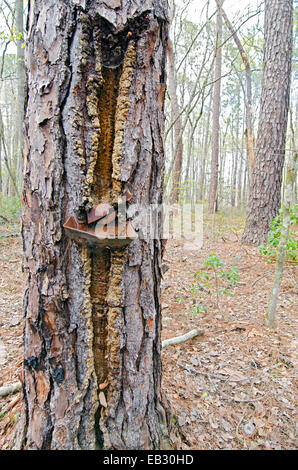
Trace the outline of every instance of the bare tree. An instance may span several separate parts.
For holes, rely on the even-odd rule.
[[[242,60],[245,68],[246,78],[246,94],[245,98],[246,108],[246,133],[248,150],[251,166],[253,169],[254,156],[254,152],[253,133],[252,124],[253,120],[252,113],[252,85],[250,64],[246,53],[236,32],[228,18],[225,12],[221,6],[219,0],[216,0],[217,5],[221,10],[222,15],[227,28],[231,34],[239,51]]]

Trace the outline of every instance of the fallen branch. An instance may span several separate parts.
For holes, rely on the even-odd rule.
[[[5,216],[1,215],[0,214],[0,218],[4,220],[5,222],[9,224],[10,222]]]
[[[1,410],[1,414],[3,415],[7,413],[14,408],[15,405],[18,404],[21,398],[21,396],[20,395],[15,398],[7,405],[5,409]]]
[[[238,403],[249,403],[256,402],[262,400],[267,397],[267,396],[269,392],[266,393],[262,396],[257,398],[241,399],[236,398],[228,395],[223,392],[220,392],[224,395],[220,397],[220,398],[234,401]]]
[[[18,237],[22,236],[18,233],[0,233],[0,237],[5,238],[14,237]]]
[[[10,260],[8,260],[0,258],[0,262],[5,263],[13,263],[20,262],[20,259]]]
[[[162,349],[170,345],[175,345],[184,342],[197,336],[202,336],[204,333],[204,331],[198,329],[194,329],[185,334],[177,337],[172,338],[162,341]]]
[[[197,371],[197,370],[187,365],[181,364],[183,363],[178,363],[178,365],[189,372],[190,372],[196,375],[203,375],[209,378],[211,377],[214,378],[218,379],[222,381],[226,381],[227,379],[223,377],[206,372]],[[256,398],[244,399],[239,399],[232,396],[227,395],[225,392],[221,391],[221,398],[234,401],[238,403],[247,403],[256,402],[261,400],[265,398],[268,394],[268,392],[261,397]]]
[[[249,406],[248,404],[242,416],[237,425],[236,430],[236,434],[237,438],[241,441],[241,438],[239,434],[239,428],[243,420],[246,415],[249,408]]]
[[[256,264],[252,264],[252,265],[245,266],[241,266],[237,269],[241,270],[244,270],[249,269],[256,266],[254,265]]]
[[[213,374],[208,372],[198,371],[190,366],[182,364],[183,363],[178,363],[178,366],[196,375],[203,375],[209,378],[211,377],[214,378],[218,379],[222,381],[226,381],[227,379],[226,377]]]
[[[16,382],[16,383],[5,386],[0,387],[0,397],[4,397],[10,394],[11,394],[15,393],[21,389],[21,382]]]
[[[251,286],[252,289],[256,284],[258,282],[264,278],[265,277],[271,274],[273,274],[272,271],[267,271],[269,272],[263,273],[265,274],[261,276],[256,279]]]

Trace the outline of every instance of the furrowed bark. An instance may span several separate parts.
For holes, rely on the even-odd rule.
[[[161,311],[160,304],[161,240],[136,239],[126,250],[90,249],[66,238],[62,225],[71,214],[83,220],[91,206],[105,200],[114,204],[128,185],[132,193],[132,204],[161,204],[164,168],[163,148],[165,72],[167,37],[167,1],[144,1],[95,0],[87,2],[72,0],[61,2],[36,0],[30,3],[28,20],[27,74],[28,92],[27,98],[22,228],[25,254],[24,267],[27,274],[27,287],[24,303],[25,323],[24,410],[16,439],[15,447],[25,449],[161,449],[170,446],[169,414],[161,392]],[[138,230],[137,218],[132,214],[132,225]]]
[[[258,245],[265,242],[273,219],[277,215],[281,201],[281,187],[285,148],[289,101],[292,48],[292,28],[293,4],[292,0],[265,0],[265,32],[264,59],[260,113],[255,158],[252,174],[246,224],[242,239],[245,242]]]

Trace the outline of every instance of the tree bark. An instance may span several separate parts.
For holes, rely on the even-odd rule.
[[[161,204],[164,167],[163,137],[164,115],[165,68],[167,41],[167,4],[166,0],[150,1],[91,0],[87,1],[67,0],[63,2],[35,0],[30,2],[28,20],[28,43],[26,52],[28,89],[25,120],[26,125],[22,222],[24,249],[24,269],[27,274],[27,285],[24,302],[25,327],[24,378],[24,407],[14,448],[27,449],[163,449],[170,446],[170,415],[161,391],[161,307],[160,303],[161,241],[138,238],[127,248],[113,250],[97,248],[93,250],[67,238],[62,228],[64,222],[71,214],[83,220],[91,206],[106,200],[112,205],[129,185],[134,204]],[[131,224],[137,229],[137,217],[132,215]]]
[[[263,70],[261,103],[257,141],[257,148],[251,182],[246,224],[242,239],[246,242],[258,245],[265,241],[273,219],[280,209],[282,173],[284,161],[289,99],[292,47],[292,0],[265,0],[265,36]]]
[[[222,19],[221,8],[218,8],[216,23],[216,50],[215,65],[214,78],[213,103],[212,126],[212,145],[211,168],[209,200],[209,213],[213,213],[216,209],[217,192],[218,182],[219,156],[219,127],[220,107],[221,85],[222,52],[221,44],[222,40]],[[220,0],[220,6],[222,6],[223,0]]]

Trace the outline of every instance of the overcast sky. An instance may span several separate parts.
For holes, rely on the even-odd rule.
[[[224,0],[223,6],[230,20],[233,22],[240,18],[247,15],[248,12],[256,11],[259,6],[263,4],[263,0]],[[207,0],[192,0],[192,1],[188,9],[188,13],[187,18],[191,21],[196,22],[200,21],[201,12],[203,11],[205,16]],[[216,4],[215,0],[210,0],[210,5],[209,10],[211,14],[216,8]],[[175,0],[176,4],[180,4],[181,5],[185,4],[185,0]],[[258,17],[253,17],[249,22],[250,24],[257,21]]]

